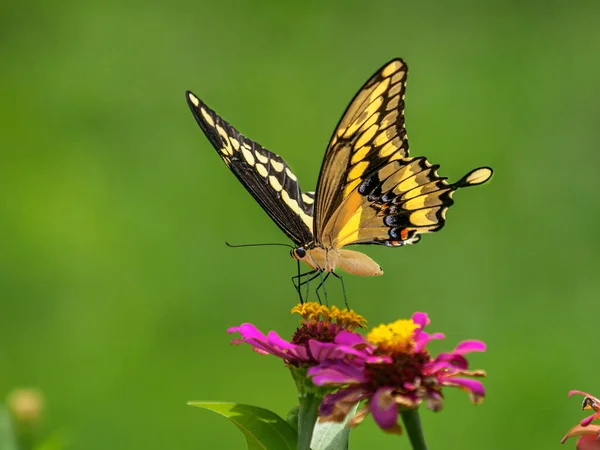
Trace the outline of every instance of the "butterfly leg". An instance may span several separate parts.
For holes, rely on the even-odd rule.
[[[310,274],[311,272],[307,273],[301,274],[296,275],[291,277],[291,280],[299,296],[300,302],[300,303],[304,303],[304,301],[301,290],[301,286],[305,283],[299,281],[301,278],[305,276]]]
[[[303,302],[304,304],[300,288],[300,278],[305,274],[301,274],[300,266],[300,262],[298,259],[297,264],[297,275],[291,277],[292,282],[299,296],[301,305]],[[298,283],[295,281],[298,280]]]
[[[300,298],[300,302],[303,303],[308,300],[308,283],[318,276],[317,270],[313,270],[305,273],[298,273],[298,275],[291,277],[293,283],[298,293]],[[302,297],[301,287],[306,284],[307,286],[306,298]],[[306,280],[300,281],[302,277],[306,277]],[[314,275],[311,278],[310,275]]]
[[[311,271],[304,274],[302,275],[307,275],[307,278],[298,285],[301,286],[306,284],[307,287],[306,292],[306,300],[308,300],[309,290],[309,283],[315,279],[321,276],[322,271],[318,270]],[[309,275],[313,275],[310,278]],[[318,298],[318,294],[317,292],[317,296]],[[320,300],[319,298],[319,302],[320,304]]]
[[[346,293],[344,284],[343,277],[339,275],[334,272],[331,272],[331,273],[335,278],[339,279],[341,283],[344,300],[345,305],[348,310],[350,309],[347,300]]]
[[[323,291],[325,296],[325,303],[328,307],[328,299],[327,292],[325,286],[325,282],[329,276],[332,272],[327,272],[327,273],[324,278],[321,273],[324,271],[319,271],[319,275],[321,279],[320,283],[317,287],[315,291],[317,296],[319,300],[319,303],[322,304],[321,298],[319,294],[319,290],[322,288]]]

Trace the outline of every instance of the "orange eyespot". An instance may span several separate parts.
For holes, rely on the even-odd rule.
[[[401,239],[403,240],[407,240],[408,238],[409,233],[408,229],[403,229],[400,234]]]

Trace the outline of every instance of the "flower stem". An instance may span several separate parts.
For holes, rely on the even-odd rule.
[[[299,394],[298,434],[298,439],[297,450],[310,450],[310,446],[316,421],[318,416],[318,411],[321,399],[320,397],[312,393],[308,393]]]
[[[425,442],[421,424],[418,409],[410,409],[401,411],[401,416],[409,437],[413,450],[427,450],[427,446]]]

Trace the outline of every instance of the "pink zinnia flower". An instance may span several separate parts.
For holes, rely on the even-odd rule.
[[[341,346],[352,346],[362,341],[360,335],[349,332],[359,327],[365,326],[366,320],[352,310],[341,310],[335,306],[329,307],[313,302],[307,302],[294,307],[290,312],[300,314],[303,319],[293,335],[291,341],[287,341],[279,336],[275,331],[269,331],[266,336],[253,325],[248,323],[228,329],[229,333],[239,332],[242,337],[231,340],[233,344],[247,343],[253,346],[253,350],[261,354],[270,354],[283,359],[286,365],[297,367],[312,366],[332,358],[336,359],[345,357],[346,353],[340,351]]]
[[[582,410],[593,410],[594,413],[580,421],[580,423],[571,428],[561,441],[563,444],[569,437],[580,437],[577,442],[576,448],[579,450],[596,450],[600,449],[600,425],[592,424],[593,420],[600,419],[600,400],[597,398],[587,393],[576,390],[569,391],[569,397],[575,394],[585,395],[582,405]]]
[[[483,371],[469,371],[465,354],[476,351],[485,351],[485,343],[474,340],[461,342],[455,349],[432,358],[426,346],[433,339],[443,339],[443,333],[429,334],[422,329],[430,322],[426,313],[417,312],[409,320],[401,320],[374,328],[367,336],[351,346],[339,346],[344,357],[337,360],[328,360],[310,369],[308,373],[316,386],[340,387],[336,392],[326,395],[320,407],[320,420],[341,422],[356,403],[366,399],[365,404],[349,422],[351,426],[358,425],[370,411],[378,425],[387,432],[401,433],[401,428],[398,422],[398,408],[415,409],[425,399],[430,410],[439,411],[442,407],[442,390],[444,386],[458,387],[468,392],[473,403],[480,403],[483,399],[485,392],[481,382],[466,377],[486,376]]]

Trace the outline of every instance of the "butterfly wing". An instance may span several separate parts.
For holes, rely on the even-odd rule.
[[[353,244],[381,244],[389,246],[399,246],[418,243],[421,234],[440,230],[445,223],[446,211],[454,202],[452,197],[455,191],[461,188],[482,184],[492,176],[492,170],[487,167],[476,168],[454,183],[448,183],[445,177],[441,177],[436,173],[439,166],[431,164],[423,157],[401,159],[389,162],[380,169],[367,176],[340,207],[340,212],[331,223],[334,238],[331,245],[337,247]],[[351,206],[353,201],[361,204],[357,209]]]
[[[424,158],[410,158],[404,120],[404,98],[408,66],[400,59],[395,59],[384,66],[370,78],[357,94],[344,114],[333,135],[327,150],[317,185],[314,235],[319,244],[327,248],[363,243],[398,246],[417,242],[421,233],[439,230],[444,224],[446,210],[453,204],[452,195],[458,188],[484,183],[491,175],[491,168],[475,169],[456,183],[450,184],[436,174],[437,166],[433,166]]]
[[[291,240],[298,246],[312,241],[313,209],[315,195],[311,192],[302,192],[296,177],[281,157],[267,150],[257,143],[245,137],[208,107],[192,93],[188,91],[186,97],[190,108],[198,124],[223,160],[243,185],[272,219]]]

